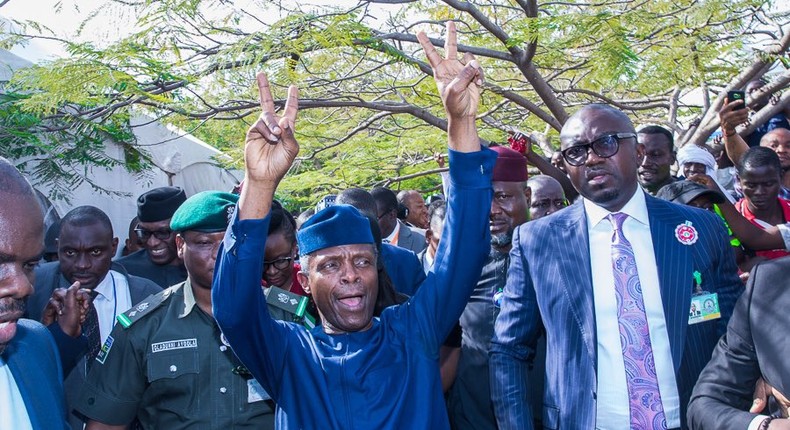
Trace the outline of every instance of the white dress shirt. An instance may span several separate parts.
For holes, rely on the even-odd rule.
[[[98,294],[94,300],[94,305],[97,311],[101,338],[102,345],[109,336],[116,321],[116,317],[131,308],[132,304],[127,280],[125,276],[118,272],[110,270],[107,275],[97,286],[95,290]]]
[[[606,217],[610,212],[584,198],[583,202],[586,215],[589,238],[597,343],[597,429],[627,429],[630,424],[630,412],[625,369],[620,338],[611,254],[612,224]],[[679,397],[665,319],[644,192],[638,187],[636,192],[620,211],[628,215],[623,225],[623,235],[632,244],[643,295],[660,393],[667,422],[668,428],[680,428],[680,410]]]
[[[3,358],[0,356],[0,429],[28,430],[32,430],[32,425],[25,404],[13,375],[9,367]]]

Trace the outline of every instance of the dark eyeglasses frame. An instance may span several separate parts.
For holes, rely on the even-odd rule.
[[[284,270],[292,265],[293,257],[285,257],[268,261],[264,260],[263,265],[264,263],[264,271],[268,270],[269,266],[274,266],[278,270]]]
[[[617,154],[619,150],[620,140],[625,139],[632,138],[636,139],[637,135],[634,133],[616,133],[604,135],[588,143],[572,146],[561,151],[564,161],[572,166],[580,166],[585,164],[591,149],[598,157],[605,158],[609,158]],[[567,155],[571,151],[577,151],[584,148],[584,155],[576,158]]]
[[[173,231],[169,229],[165,230],[161,230],[151,231],[144,229],[140,228],[136,228],[134,231],[140,241],[147,242],[152,235],[161,241],[169,240],[172,237]]]

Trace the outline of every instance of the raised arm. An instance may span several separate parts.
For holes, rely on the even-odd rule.
[[[247,132],[245,146],[245,178],[238,205],[238,220],[261,219],[269,213],[276,188],[291,166],[300,148],[294,136],[294,128],[298,106],[298,89],[294,86],[290,86],[284,112],[282,117],[277,116],[267,77],[264,73],[258,73],[257,78],[261,107],[262,111],[258,119]]]
[[[480,88],[483,83],[483,71],[478,62],[473,55],[467,52],[459,62],[457,58],[457,33],[454,21],[448,21],[444,58],[440,55],[424,32],[419,32],[417,36],[420,43],[433,70],[434,78],[448,118],[448,144],[449,148],[458,152],[475,152],[480,151],[480,144],[475,121],[477,114],[480,97]]]
[[[719,113],[724,145],[728,156],[735,166],[739,166],[741,158],[749,147],[742,137],[736,132],[736,127],[748,121],[748,110],[743,107],[744,102],[739,100],[729,103],[725,100],[724,104]]]
[[[437,86],[448,116],[448,138],[450,170],[447,197],[448,207],[442,237],[434,264],[434,269],[407,306],[402,306],[399,311],[410,313],[409,321],[414,321],[418,326],[417,330],[423,335],[429,350],[437,350],[458,319],[480,275],[488,249],[490,238],[488,227],[488,214],[492,196],[491,187],[491,177],[496,157],[492,150],[481,150],[475,123],[482,81],[482,72],[472,54],[466,54],[461,62],[457,59],[455,23],[448,21],[445,59],[441,57],[423,32],[418,37],[433,68]]]
[[[786,247],[785,243],[779,229],[775,227],[771,227],[765,230],[758,227],[753,224],[740,214],[733,204],[726,200],[722,203],[718,204],[719,211],[736,237],[748,248],[754,250],[760,250],[781,249]],[[718,191],[718,187],[715,182],[710,176],[702,174],[696,174],[687,179],[701,184],[715,191]]]
[[[245,179],[236,213],[228,229],[218,254],[212,288],[212,300],[214,317],[236,354],[274,399],[278,394],[278,380],[285,357],[288,325],[273,320],[268,313],[265,297],[261,288],[262,263],[269,222],[269,214],[276,188],[289,169],[298,152],[299,147],[294,136],[294,127],[298,102],[296,87],[289,87],[288,97],[282,117],[277,117],[266,74],[260,73],[257,78],[262,113],[247,133],[245,147]]]

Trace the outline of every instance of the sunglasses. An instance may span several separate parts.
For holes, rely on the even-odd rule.
[[[591,149],[598,157],[607,158],[614,156],[619,151],[619,142],[621,139],[636,138],[636,134],[632,133],[617,133],[615,134],[608,134],[596,139],[590,143],[577,145],[567,148],[561,152],[564,159],[570,166],[580,166],[585,164]]]
[[[167,229],[152,231],[140,228],[134,229],[134,231],[140,241],[147,242],[152,235],[159,240],[164,241],[170,239],[172,235],[172,230]]]

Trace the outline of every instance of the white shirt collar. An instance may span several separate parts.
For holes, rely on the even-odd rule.
[[[121,276],[120,273],[110,270],[101,282],[94,289],[99,295],[109,299],[113,297],[116,293],[114,290],[114,283],[113,276]]]
[[[645,225],[649,225],[649,221],[646,204],[645,194],[641,187],[636,187],[634,194],[619,212],[627,214],[631,218]],[[600,222],[606,218],[612,212],[600,206],[585,198],[583,202],[584,207],[587,217],[588,228],[593,228]]]

